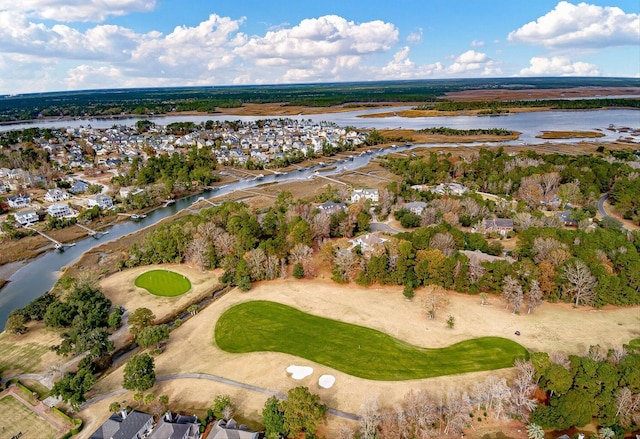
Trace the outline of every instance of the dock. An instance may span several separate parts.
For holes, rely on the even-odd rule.
[[[53,243],[55,248],[60,251],[64,251],[64,247],[68,247],[75,246],[75,243],[64,244],[60,242],[40,231],[31,227],[24,227],[35,232],[39,234]]]
[[[109,233],[108,231],[100,232],[90,229],[90,228],[78,223],[75,224],[75,225],[85,230],[91,236],[97,239],[101,236]]]

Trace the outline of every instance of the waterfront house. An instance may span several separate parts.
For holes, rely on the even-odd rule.
[[[74,216],[76,212],[70,208],[67,204],[59,203],[55,203],[48,207],[47,210],[48,215],[54,218],[61,218],[70,217]]]
[[[329,215],[332,215],[341,211],[346,210],[346,205],[343,203],[338,203],[327,201],[317,206],[318,210],[322,213]]]
[[[86,182],[82,180],[76,180],[72,185],[70,189],[69,190],[70,192],[75,194],[79,193],[83,193],[87,191],[89,186],[90,185]]]
[[[87,199],[88,206],[89,208],[97,206],[101,209],[109,209],[113,207],[113,203],[112,198],[108,196],[103,194],[97,194],[92,196]]]
[[[14,213],[14,217],[17,223],[24,227],[28,227],[34,225],[39,221],[39,216],[34,210],[30,209],[29,210],[25,210]]]

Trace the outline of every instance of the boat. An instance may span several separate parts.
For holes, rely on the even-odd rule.
[[[131,217],[132,220],[140,220],[146,217],[146,215],[144,214],[132,214]]]

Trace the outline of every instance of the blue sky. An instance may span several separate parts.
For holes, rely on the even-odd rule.
[[[640,3],[636,0],[587,1],[509,0],[79,0],[0,0],[0,94],[83,89],[165,86],[293,83],[367,80],[539,76],[640,76]]]

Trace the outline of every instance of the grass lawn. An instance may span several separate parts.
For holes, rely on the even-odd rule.
[[[376,330],[311,315],[285,305],[267,301],[252,301],[239,304],[225,311],[220,317],[215,328],[215,341],[221,349],[234,353],[269,351],[287,353],[325,365],[357,377],[376,380],[408,380],[512,367],[515,358],[528,358],[528,351],[516,342],[498,337],[483,337],[464,341],[444,348],[434,349],[416,347]]]
[[[35,372],[40,364],[42,356],[51,351],[49,347],[33,343],[27,343],[20,345],[12,344],[7,341],[7,337],[0,337],[0,372],[11,369],[21,371],[25,373],[31,373]]]
[[[185,293],[191,289],[191,283],[187,277],[175,272],[167,270],[150,270],[138,276],[135,281],[136,286],[145,289],[151,293],[158,296],[173,297],[181,295]]]
[[[51,425],[13,397],[9,395],[0,399],[0,429],[0,437],[5,438],[10,438],[18,435],[22,432],[21,439],[54,439],[60,436],[60,433]]]

